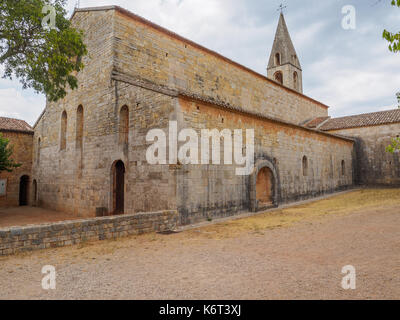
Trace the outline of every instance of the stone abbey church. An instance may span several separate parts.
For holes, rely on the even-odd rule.
[[[281,14],[265,77],[235,62],[117,6],[76,9],[72,18],[73,24],[84,31],[89,54],[84,61],[86,68],[78,74],[79,89],[70,92],[66,98],[56,103],[49,103],[32,129],[22,120],[0,118],[0,132],[11,140],[15,150],[14,157],[24,165],[11,173],[0,173],[0,206],[33,205],[72,213],[77,216],[90,217],[128,213],[145,213],[177,209],[182,224],[268,208],[341,190],[357,185],[400,185],[399,156],[385,153],[385,148],[400,132],[400,110],[395,110],[333,119],[328,116],[328,106],[303,94],[302,68],[289,34],[284,18]],[[208,129],[254,129],[255,167],[250,176],[237,176],[233,165],[184,165],[180,163],[163,165],[150,165],[146,160],[146,151],[150,145],[145,139],[149,130],[156,128],[168,131],[170,121],[176,121],[179,128]]]

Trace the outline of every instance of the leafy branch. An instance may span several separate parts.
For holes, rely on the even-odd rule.
[[[389,43],[389,50],[392,52],[399,52],[400,50],[400,32],[394,33],[390,32],[385,29],[383,32],[383,38],[387,40]],[[394,6],[400,7],[400,0],[391,0],[391,5]]]
[[[4,171],[11,172],[12,172],[14,168],[17,168],[21,166],[21,164],[18,164],[14,162],[11,158],[11,157],[13,153],[13,147],[9,145],[9,140],[5,138],[3,138],[3,136],[0,132],[0,172]]]
[[[78,86],[78,82],[75,74],[83,69],[82,57],[87,55],[87,49],[83,41],[83,33],[73,28],[69,19],[66,18],[67,13],[64,7],[67,0],[1,0],[0,5],[0,64],[4,66],[3,78],[13,79],[15,77],[19,79],[24,89],[32,88],[37,92],[46,94],[49,101],[56,101],[66,96],[68,87],[75,90]],[[49,14],[41,12],[46,5],[52,6],[55,10],[55,28],[43,28],[42,23]]]
[[[386,148],[386,152],[393,153],[394,153],[398,150],[400,150],[400,138],[398,137],[393,139],[392,140],[392,144],[390,145]]]

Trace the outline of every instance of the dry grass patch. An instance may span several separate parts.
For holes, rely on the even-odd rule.
[[[263,235],[265,230],[291,226],[295,223],[301,221],[313,220],[330,215],[342,215],[357,212],[366,209],[400,206],[400,189],[363,189],[315,202],[257,215],[250,217],[212,225],[196,230],[187,231],[194,236],[198,236],[215,239],[220,239],[234,237],[242,233],[248,232]]]

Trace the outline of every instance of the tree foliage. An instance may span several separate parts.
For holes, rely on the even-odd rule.
[[[67,88],[75,89],[79,86],[75,74],[83,68],[82,57],[88,53],[83,40],[83,34],[71,26],[70,20],[66,18],[65,0],[0,0],[0,64],[4,66],[4,72],[3,77],[11,79],[15,77],[19,79],[24,89],[32,88],[37,92],[46,94],[49,101],[56,101],[61,98],[65,97]],[[54,25],[47,28],[42,26],[44,22],[52,22],[48,19],[50,12],[43,9],[50,5],[54,8]]]
[[[399,52],[400,50],[400,31],[396,33],[393,33],[385,29],[383,33],[383,38],[387,40],[389,43],[389,50],[393,52]],[[400,7],[400,0],[391,0],[391,4],[394,6]]]
[[[397,94],[396,92],[396,96],[398,101],[398,107],[400,110],[400,92],[399,92]]]
[[[392,144],[387,147],[386,150],[386,151],[390,153],[394,153],[399,150],[400,150],[400,138],[398,137],[393,139],[392,140]]]
[[[11,172],[12,172],[14,168],[20,167],[21,165],[14,162],[11,158],[11,157],[13,153],[13,147],[9,146],[9,140],[4,138],[3,137],[1,133],[0,134],[0,172],[4,171]]]
[[[389,43],[389,50],[392,52],[399,52],[400,50],[400,32],[399,32],[395,34],[390,32],[386,30],[384,30],[383,34],[383,38],[387,40]],[[387,152],[394,153],[399,150],[400,150],[400,138],[397,137],[392,140],[392,144],[387,147],[386,150]],[[400,7],[400,0],[391,0],[391,4],[394,6]],[[396,95],[398,102],[398,106],[400,109],[400,93],[399,91]]]

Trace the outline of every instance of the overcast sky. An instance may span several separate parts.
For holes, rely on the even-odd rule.
[[[262,74],[266,74],[266,68],[279,16],[277,9],[282,1],[288,8],[283,12],[303,69],[304,93],[330,106],[330,116],[341,116],[396,108],[395,92],[400,91],[400,54],[393,54],[388,51],[387,43],[381,38],[384,27],[393,31],[400,31],[400,9],[390,6],[390,0],[285,0],[107,0],[80,0],[80,7],[108,5],[119,5],[154,22],[236,61]],[[44,108],[45,100],[43,95],[36,94],[30,90],[23,90],[18,82],[0,79],[0,116],[16,117],[34,123]],[[346,5],[353,5],[356,10],[356,30],[346,30],[342,28],[342,8]],[[68,4],[69,14],[73,12],[76,1],[70,0]]]

